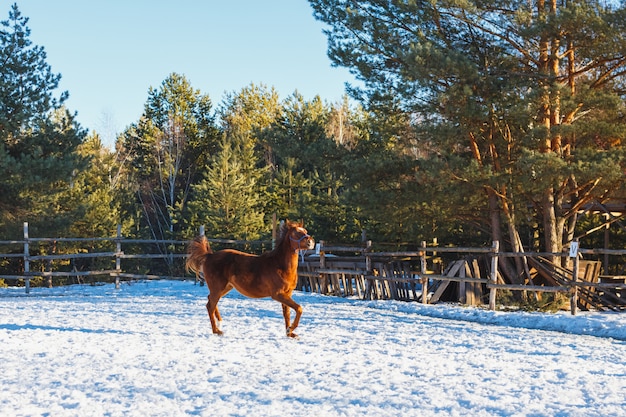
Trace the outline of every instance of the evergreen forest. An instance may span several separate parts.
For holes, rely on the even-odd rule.
[[[584,247],[603,247],[603,234],[585,232],[611,221],[611,247],[626,247],[626,230],[620,214],[584,212],[592,202],[626,201],[626,4],[612,1],[443,1],[309,0],[315,18],[327,25],[328,54],[334,64],[350,69],[363,86],[348,88],[342,102],[328,102],[318,96],[308,100],[297,92],[282,98],[270,85],[250,84],[217,100],[194,88],[184,74],[172,72],[160,85],[148,87],[142,117],[118,134],[114,149],[104,146],[99,134],[81,126],[65,103],[70,92],[58,92],[60,77],[46,62],[45,45],[32,45],[27,17],[14,4],[0,26],[0,240],[21,239],[23,222],[29,222],[32,235],[52,237],[111,237],[120,223],[124,237],[189,240],[203,224],[207,237],[246,240],[270,239],[273,216],[303,221],[313,237],[330,242],[360,243],[364,230],[368,239],[392,244],[399,249],[416,247],[423,240],[447,245],[482,246],[498,239],[503,250],[561,252],[576,237]]]

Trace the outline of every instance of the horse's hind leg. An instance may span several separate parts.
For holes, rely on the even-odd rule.
[[[214,334],[222,335],[224,333],[218,328],[217,321],[221,322],[222,318],[217,305],[218,305],[219,300],[233,288],[231,285],[227,284],[226,287],[219,289],[214,288],[210,288],[210,292],[208,296],[208,301],[206,305],[207,311],[211,322],[212,330]]]
[[[210,320],[213,334],[222,335],[223,333],[217,326],[216,318],[221,322],[221,316],[217,307],[217,303],[219,302],[220,296],[213,296],[213,291],[208,297],[208,301],[206,305],[207,310]]]

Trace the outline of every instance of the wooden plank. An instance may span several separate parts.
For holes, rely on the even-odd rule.
[[[23,240],[0,240],[0,245],[22,245],[26,242]]]
[[[482,284],[478,283],[472,283],[471,286],[473,287],[474,303],[473,305],[481,305],[482,303],[483,292],[482,291]],[[472,263],[473,275],[474,278],[481,278],[481,273],[479,264],[478,259],[474,259]],[[489,279],[486,276],[485,279]]]
[[[365,281],[363,277],[363,275],[358,275],[354,277],[356,287],[357,295],[360,299],[365,297],[366,289]]]
[[[626,276],[618,276],[600,275],[599,278],[601,283],[619,283],[626,284]]]
[[[119,238],[113,237],[109,238],[105,237],[106,238],[28,238],[28,241],[32,243],[41,242],[53,242],[57,243],[70,242],[89,242],[108,241],[113,242]]]
[[[527,285],[498,284],[487,283],[487,288],[493,288],[514,291],[526,291],[549,292],[569,292],[571,291],[569,287],[559,286],[549,286]]]
[[[158,280],[162,279],[181,280],[195,280],[195,277],[183,276],[185,277],[175,276],[163,275],[143,274],[121,273],[116,273],[111,275],[117,275],[122,278],[141,279],[153,279]]]
[[[462,304],[466,304],[465,284],[465,280],[460,280],[458,285],[457,292],[457,297],[458,301]],[[467,267],[466,262],[463,262],[463,267],[460,268],[459,273],[459,278],[465,278],[466,276]]]
[[[35,276],[83,276],[106,275],[110,275],[118,273],[122,271],[116,270],[97,270],[95,271],[30,271],[24,274],[30,277]]]
[[[73,259],[86,258],[109,257],[114,257],[122,254],[115,252],[104,252],[102,253],[79,253],[69,254],[47,255],[28,256],[26,257],[29,261],[38,260],[60,260]]]
[[[365,281],[365,292],[363,296],[363,299],[366,300],[371,300],[372,298],[372,281]]]
[[[362,247],[342,246],[329,246],[323,245],[320,249],[325,252],[343,252],[364,253],[366,249],[366,248]]]
[[[371,252],[367,255],[374,257],[396,257],[417,258],[421,256],[422,251],[429,253],[438,252],[445,253],[443,252],[452,253],[471,253],[475,254],[488,253],[493,253],[492,248],[478,247],[427,247],[423,249],[416,251],[381,252]]]
[[[366,269],[365,265],[365,261],[336,261],[327,257],[325,265],[327,269],[339,269],[358,270],[358,269],[362,270]]]
[[[580,248],[578,253],[585,254],[595,254],[602,255],[600,254],[619,255],[626,255],[626,250],[624,249],[602,249],[604,248],[596,249],[586,249]]]
[[[344,269],[331,269],[326,268],[322,269],[318,269],[316,272],[320,274],[337,274],[348,273],[352,275],[358,275],[367,274],[367,271],[363,269],[352,270]]]
[[[434,303],[438,302],[440,298],[443,294],[449,285],[451,281],[442,281],[441,285],[439,285],[430,300],[430,303]]]
[[[466,304],[471,306],[477,305],[475,290],[475,283],[466,283]],[[474,270],[473,263],[476,260],[469,260],[466,265],[466,275],[475,278],[477,277]],[[478,278],[480,275],[478,273]]]
[[[600,289],[615,289],[617,288],[621,289],[626,288],[626,283],[614,283],[616,284],[608,283],[587,283],[579,282],[575,284],[580,287],[592,287]]]
[[[386,264],[384,267],[385,277],[387,278],[386,282],[388,283],[388,294],[387,294],[390,299],[399,300],[399,295],[397,290],[396,281],[394,276],[394,272],[391,264]]]
[[[298,275],[306,277],[317,276],[321,275],[318,272],[314,271],[311,272],[307,271],[298,271]]]
[[[155,259],[164,258],[162,259],[169,258],[186,258],[188,254],[180,254],[170,253],[168,254],[120,254],[118,258],[125,259]]]
[[[33,277],[30,276],[22,275],[0,275],[0,279],[17,280],[26,279],[24,280],[29,280]]]
[[[393,281],[398,282],[406,282],[419,283],[421,282],[421,278],[405,278],[395,277],[379,276],[363,275],[366,279],[373,280],[377,280],[382,282],[386,281],[387,282]]]
[[[464,265],[466,261],[460,260],[454,262],[452,266],[450,267],[448,272],[444,274],[447,277],[455,277],[460,270]]]

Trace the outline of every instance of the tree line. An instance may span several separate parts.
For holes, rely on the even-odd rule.
[[[337,242],[359,242],[364,229],[369,239],[414,248],[423,240],[462,245],[487,245],[498,239],[503,250],[560,252],[573,238],[602,221],[597,215],[580,216],[580,210],[591,202],[625,197],[625,140],[626,8],[613,2],[556,0],[489,2],[424,1],[402,2],[310,0],[315,17],[328,25],[329,56],[336,65],[348,67],[363,85],[349,88],[343,102],[330,103],[317,96],[308,100],[297,92],[282,99],[272,87],[252,84],[225,95],[218,104],[194,87],[184,75],[172,72],[159,86],[149,88],[142,116],[117,136],[114,150],[104,146],[97,132],[84,129],[64,103],[69,93],[56,93],[60,77],[46,64],[44,47],[32,45],[26,17],[13,5],[0,31],[0,239],[19,238],[24,220],[40,236],[111,236],[120,223],[126,236],[153,238],[189,238],[204,224],[207,236],[250,240],[270,238],[272,217],[301,219],[317,238]],[[524,281],[523,264],[504,265],[508,281]],[[624,227],[612,230],[612,244],[624,246]],[[589,234],[587,247],[597,244],[599,237]]]

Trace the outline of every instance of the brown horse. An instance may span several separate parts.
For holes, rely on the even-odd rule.
[[[222,321],[217,305],[221,297],[234,288],[243,295],[253,298],[271,297],[282,304],[287,336],[297,337],[294,331],[298,325],[302,314],[302,307],[293,300],[291,295],[296,286],[297,280],[298,250],[313,249],[314,241],[301,224],[288,221],[282,224],[274,249],[258,256],[230,249],[213,252],[206,237],[202,236],[195,239],[190,243],[186,265],[188,270],[192,270],[197,274],[202,271],[209,290],[208,301],[206,305],[212,328],[214,334],[223,335],[216,322]],[[294,321],[290,324],[290,308],[297,312]]]

